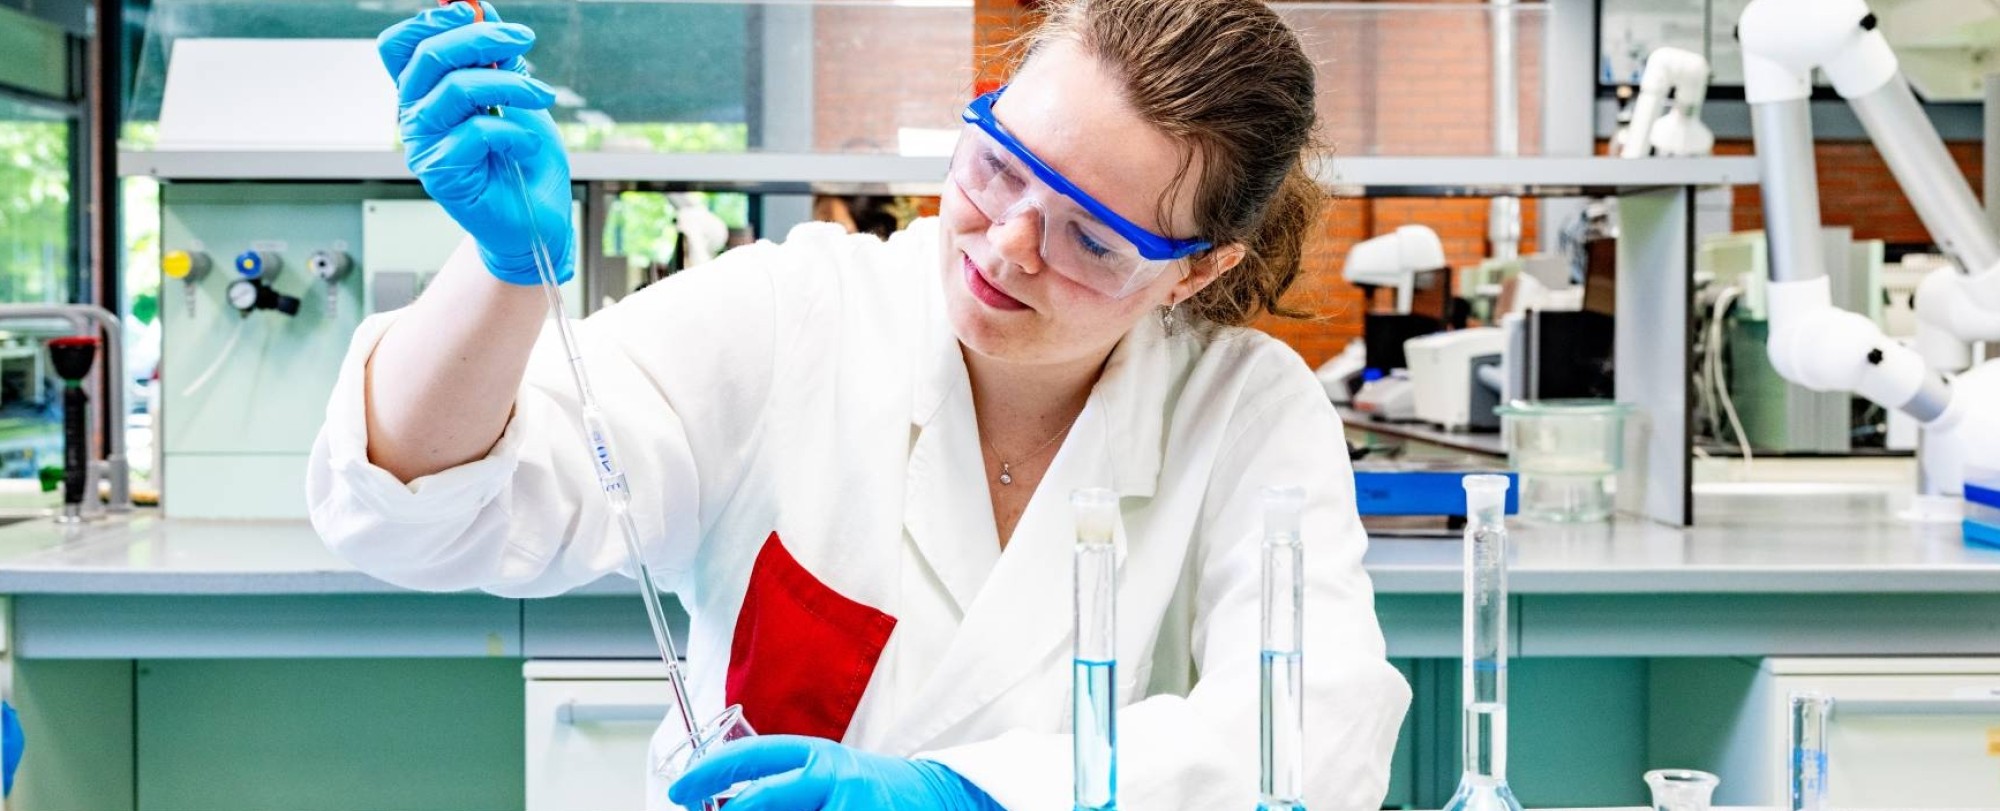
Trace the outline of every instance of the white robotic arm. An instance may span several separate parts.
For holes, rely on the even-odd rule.
[[[1628,125],[1620,135],[1620,158],[1641,158],[1649,155],[1672,156],[1706,155],[1713,149],[1714,135],[1700,119],[1700,109],[1705,99],[1710,72],[1709,62],[1699,54],[1672,47],[1660,47],[1648,56]],[[1673,102],[1663,117],[1661,110],[1670,90]]]
[[[1770,253],[1770,354],[1774,367],[1788,379],[1813,389],[1849,391],[1911,415],[1926,425],[1925,470],[1936,493],[1956,494],[1963,484],[1962,458],[2000,458],[2000,387],[2000,370],[1990,364],[1960,377],[1956,387],[1938,372],[1965,369],[1971,359],[1964,342],[2000,337],[2000,241],[1987,226],[1967,184],[1900,73],[1894,55],[1863,0],[1752,0],[1740,17],[1737,33],[1743,52],[1747,101],[1751,103]],[[1884,335],[1871,320],[1832,307],[1819,239],[1820,217],[1808,103],[1812,69],[1823,69],[1839,94],[1849,102],[1931,234],[1961,270],[1932,277],[1919,292],[1920,348],[1915,351]]]

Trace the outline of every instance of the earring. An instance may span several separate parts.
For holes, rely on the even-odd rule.
[[[1170,335],[1175,334],[1179,327],[1179,319],[1177,311],[1178,302],[1168,305],[1164,305],[1158,308],[1163,331]]]

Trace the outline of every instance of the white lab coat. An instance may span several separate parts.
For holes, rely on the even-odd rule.
[[[582,322],[577,331],[627,469],[649,559],[688,608],[692,625],[685,652],[698,713],[719,712],[735,628],[755,558],[773,531],[800,565],[840,595],[896,618],[843,737],[852,747],[941,761],[1016,811],[1071,807],[1072,490],[1105,485],[1122,494],[1123,530],[1118,601],[1120,806],[1137,810],[1254,808],[1258,790],[1261,487],[1305,486],[1307,784],[1314,811],[1379,808],[1409,687],[1385,659],[1341,428],[1320,384],[1292,350],[1257,331],[1169,335],[1147,317],[1119,344],[1003,551],[996,535],[964,362],[944,312],[937,221],[925,220],[886,243],[821,224],[799,226],[782,245],[758,243],[648,288]],[[311,519],[333,550],[367,573],[411,588],[549,596],[621,569],[626,552],[606,519],[578,426],[570,378],[550,335],[537,346],[510,425],[488,457],[404,485],[366,460],[362,365],[394,313],[371,317],[357,331],[310,462]],[[649,802],[665,806],[656,781]]]

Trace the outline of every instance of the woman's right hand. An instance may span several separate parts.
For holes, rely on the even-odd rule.
[[[484,6],[486,22],[476,22],[469,3],[457,2],[421,13],[384,31],[377,39],[378,51],[398,90],[400,130],[405,143],[407,164],[433,199],[473,236],[488,272],[505,282],[529,286],[539,283],[533,234],[539,233],[561,282],[572,277],[573,226],[569,166],[548,108],[555,102],[554,89],[528,76],[523,56],[532,46],[536,35],[526,26],[502,22],[489,4]],[[527,184],[529,204],[525,206],[512,165],[517,163]],[[487,115],[488,108],[500,108],[501,115]]]

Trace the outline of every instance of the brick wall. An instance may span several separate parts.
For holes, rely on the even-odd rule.
[[[1338,155],[1457,155],[1491,153],[1490,31],[1487,13],[1470,9],[1376,11],[1348,6],[1321,10],[1294,4],[1284,12],[1319,66],[1321,137]],[[1487,205],[1486,200],[1351,199],[1330,201],[1309,241],[1305,271],[1295,286],[1289,303],[1322,316],[1312,321],[1265,319],[1256,325],[1296,347],[1310,364],[1321,363],[1359,335],[1363,306],[1359,291],[1339,278],[1341,260],[1354,243],[1414,222],[1437,229],[1453,266],[1474,264],[1486,255]],[[1003,81],[1012,55],[1003,47],[1039,20],[1013,0],[975,0],[974,80],[983,90]],[[1540,143],[1539,24],[1519,26],[1520,138],[1523,152],[1533,154]],[[1532,201],[1524,201],[1524,245],[1535,240]],[[1437,6],[1474,4],[1474,0],[1438,0]]]
[[[1404,9],[1388,12],[1353,9],[1323,10],[1291,6],[1285,14],[1319,65],[1321,137],[1336,156],[1478,155],[1492,153],[1491,36],[1488,14],[1443,6],[1467,4],[1461,0],[1443,0],[1436,11]],[[1311,240],[1303,274],[1293,288],[1292,305],[1321,314],[1313,321],[1266,318],[1255,325],[1295,347],[1309,364],[1317,365],[1338,352],[1360,334],[1364,304],[1358,290],[1340,279],[1341,261],[1355,243],[1407,224],[1424,224],[1437,231],[1452,267],[1475,264],[1487,255],[1488,201],[1481,199],[1370,199],[1333,201],[1323,210],[1321,226]],[[1540,145],[1540,25],[1529,21],[1517,26],[1520,151],[1535,155]],[[1523,201],[1523,245],[1532,245],[1536,237],[1533,202]]]
[[[1380,12],[1352,7],[1321,10],[1294,3],[1285,12],[1320,67],[1322,137],[1337,155],[1410,155],[1491,154],[1489,31],[1485,14],[1452,9]],[[1437,230],[1454,267],[1474,264],[1486,256],[1487,201],[1419,199],[1330,200],[1309,243],[1305,272],[1293,289],[1292,303],[1322,316],[1309,322],[1265,318],[1257,326],[1290,343],[1312,364],[1323,362],[1359,334],[1363,307],[1359,291],[1339,279],[1341,259],[1354,243],[1414,222]],[[1927,245],[1930,239],[1872,146],[1865,142],[1822,142],[1817,147],[1823,218],[1827,224],[1853,226],[1858,238]],[[975,0],[974,79],[983,90],[1003,81],[1010,56],[1003,46],[1039,20],[1014,0]],[[1519,26],[1520,144],[1525,155],[1539,151],[1540,24],[1531,21]],[[1762,228],[1761,196],[1754,186],[1736,190],[1733,226],[1739,230]],[[1976,191],[1980,186],[1980,146],[1975,142],[1948,144]],[[1534,200],[1523,200],[1523,246],[1537,241]],[[1719,142],[1717,154],[1750,154],[1749,142]],[[1431,0],[1435,5],[1468,4],[1477,0]]]
[[[1887,167],[1871,143],[1864,141],[1821,141],[1815,148],[1817,176],[1820,187],[1822,221],[1828,225],[1853,227],[1856,239],[1880,239],[1893,245],[1929,245],[1933,242]],[[1762,194],[1756,186],[1745,186],[1735,190],[1732,226],[1737,230],[1763,229]],[[1983,184],[1981,144],[1977,142],[1950,142],[1948,148],[1977,197]],[[1716,144],[1716,154],[1745,155],[1754,153],[1749,141],[1727,141]]]
[[[1009,72],[1019,57],[1023,37],[1033,31],[1043,17],[1040,12],[1015,0],[974,0],[973,67],[977,92],[986,93],[1007,82]]]
[[[898,149],[898,131],[902,128],[953,128],[973,85],[972,60],[967,47],[974,38],[974,26],[961,8],[908,6],[825,5],[814,8],[814,143],[818,151],[895,153]]]

